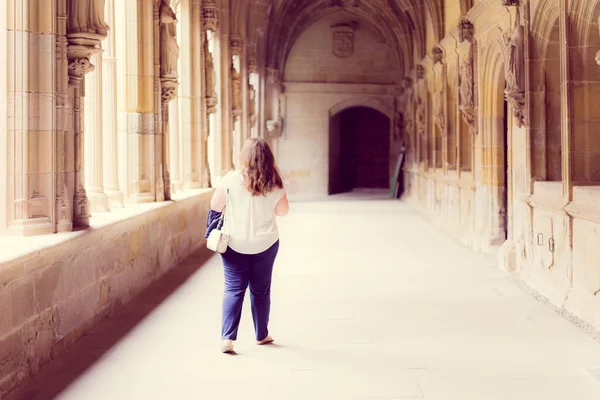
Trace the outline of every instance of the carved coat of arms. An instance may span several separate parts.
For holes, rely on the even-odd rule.
[[[332,49],[335,56],[339,58],[349,58],[354,52],[355,44],[355,30],[357,29],[357,25],[354,21],[354,23],[336,25],[332,26]]]

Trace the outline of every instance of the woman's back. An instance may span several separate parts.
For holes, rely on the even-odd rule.
[[[230,236],[229,245],[234,251],[245,254],[255,254],[263,252],[273,245],[279,238],[276,220],[275,208],[286,192],[281,188],[277,188],[263,195],[253,195],[248,188],[243,172],[238,170],[229,172],[224,178],[221,185],[223,189],[228,190],[227,201],[225,212],[225,230]]]

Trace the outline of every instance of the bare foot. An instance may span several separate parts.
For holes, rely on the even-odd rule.
[[[233,353],[233,344],[232,340],[223,340],[222,346],[221,347],[221,351],[224,353]]]
[[[275,340],[269,336],[268,336],[262,340],[258,341],[257,342],[258,345],[263,345],[272,343]]]

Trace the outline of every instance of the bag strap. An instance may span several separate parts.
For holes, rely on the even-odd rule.
[[[226,212],[229,194],[229,187],[226,187],[225,195],[226,197],[226,204],[220,215],[217,227],[216,229],[221,230],[223,225],[225,213]]]

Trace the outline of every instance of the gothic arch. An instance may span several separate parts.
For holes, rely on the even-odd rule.
[[[368,97],[356,97],[349,99],[345,100],[337,104],[330,108],[329,112],[329,116],[332,117],[341,112],[347,109],[357,107],[362,107],[371,108],[383,114],[393,121],[393,116],[394,114],[393,109],[379,100]]]
[[[486,231],[491,232],[490,241],[497,245],[505,241],[507,232],[509,200],[507,194],[510,183],[510,175],[508,157],[508,122],[514,119],[508,117],[508,107],[505,107],[505,67],[504,44],[499,37],[495,42],[491,41],[481,56],[482,73],[480,83],[482,81],[480,105],[482,112],[480,131],[482,135],[482,145],[484,153],[493,153],[498,157],[492,157],[484,164],[482,181],[488,185],[490,196],[486,204],[489,210]],[[502,149],[501,154],[494,149]]]

